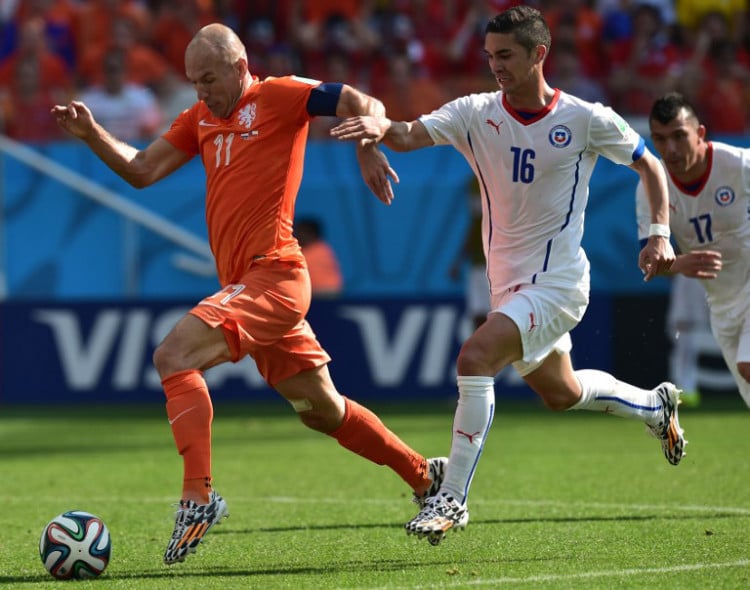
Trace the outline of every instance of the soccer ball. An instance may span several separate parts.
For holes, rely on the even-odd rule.
[[[82,579],[95,578],[105,570],[109,562],[111,550],[111,541],[109,531],[103,521],[91,513],[76,510],[63,513],[51,520],[45,527],[41,536],[39,549],[42,562],[49,573],[57,579]]]

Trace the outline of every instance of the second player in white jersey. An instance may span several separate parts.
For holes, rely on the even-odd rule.
[[[721,254],[722,268],[715,278],[702,280],[713,313],[724,314],[746,310],[750,300],[750,220],[748,215],[750,207],[750,150],[716,142],[708,142],[706,146],[707,167],[703,175],[696,181],[688,185],[681,182],[671,174],[668,175],[670,203],[670,226],[674,239],[681,253],[703,250],[717,251]],[[649,210],[643,187],[639,184],[637,191],[637,202],[639,239],[645,237],[649,224]]]
[[[705,290],[710,311],[711,329],[746,404],[750,408],[750,150],[718,142],[706,141],[706,128],[699,123],[693,107],[680,94],[672,93],[656,100],[649,119],[654,146],[662,157],[662,163],[668,174],[671,231],[680,251],[671,271],[700,279]],[[639,238],[643,238],[649,222],[646,195],[641,185],[635,190]]]

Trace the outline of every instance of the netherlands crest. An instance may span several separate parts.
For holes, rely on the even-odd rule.
[[[570,143],[572,138],[572,134],[569,128],[563,125],[557,125],[551,129],[548,137],[551,145],[556,148],[562,148],[567,147]]]
[[[249,129],[252,125],[255,119],[256,115],[256,103],[251,103],[241,108],[238,114],[238,122],[244,127]]]

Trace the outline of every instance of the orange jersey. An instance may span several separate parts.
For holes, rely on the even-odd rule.
[[[238,102],[230,117],[223,119],[214,117],[202,100],[180,114],[163,137],[177,148],[191,155],[200,153],[206,173],[206,216],[210,246],[215,257],[220,284],[225,285],[238,281],[255,261],[266,259],[288,260],[304,264],[304,257],[292,232],[295,203],[303,172],[304,154],[310,119],[306,106],[311,91],[320,82],[289,76],[278,78],[270,77],[262,81],[255,78]]]

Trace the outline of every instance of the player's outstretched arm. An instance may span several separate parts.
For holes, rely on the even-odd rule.
[[[50,110],[60,127],[70,134],[84,141],[95,154],[109,167],[131,185],[137,188],[148,186],[169,174],[188,161],[190,157],[162,138],[158,138],[142,151],[117,139],[96,122],[88,107],[81,101],[73,101],[66,105],[56,105]]]
[[[354,140],[361,141],[366,144],[381,142],[393,123],[392,121],[384,116],[353,116],[346,119],[331,129],[330,133],[332,137],[343,141]]]
[[[384,116],[358,116],[348,118],[331,130],[331,136],[340,140],[363,140],[367,143],[372,142],[382,142],[387,146],[395,151],[410,151],[434,145],[433,141],[423,124],[419,121],[403,122],[395,122]]]
[[[89,136],[95,133],[96,123],[89,109],[83,102],[77,101],[72,101],[66,105],[56,105],[51,108],[51,113],[55,118],[58,125],[60,127],[68,133],[80,139],[85,139]]]
[[[649,203],[652,224],[669,227],[669,208],[668,191],[666,175],[663,168],[657,159],[646,149],[644,154],[630,166],[641,178]],[[649,281],[656,276],[668,272],[675,259],[675,255],[668,237],[656,236],[650,236],[639,256],[639,266],[644,274],[644,281]]]

